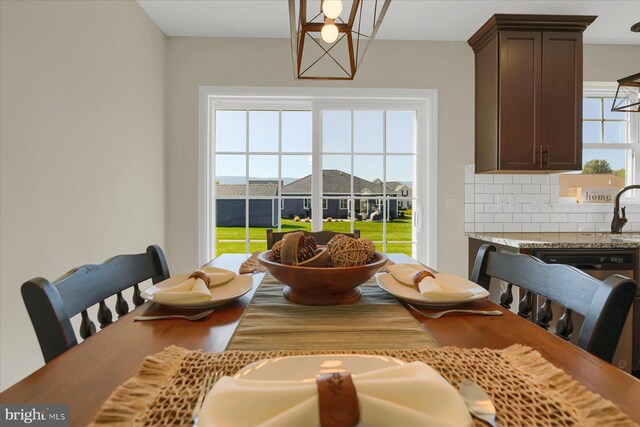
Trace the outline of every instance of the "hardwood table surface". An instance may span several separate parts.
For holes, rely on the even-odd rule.
[[[105,401],[116,388],[136,373],[144,358],[171,345],[214,352],[222,352],[231,338],[243,312],[252,299],[256,286],[247,294],[230,304],[219,308],[211,315],[197,322],[176,319],[134,323],[133,317],[143,314],[153,314],[159,310],[158,305],[146,303],[121,318],[113,324],[63,354],[0,394],[0,404],[69,404],[71,425],[85,425],[91,422]],[[428,319],[410,310],[414,316],[441,346],[503,348],[518,343],[537,349],[549,362],[565,371],[587,388],[612,401],[636,422],[640,423],[640,381],[609,364],[572,345],[488,300],[482,300],[469,304],[469,308],[504,311],[504,316],[448,315],[439,319]],[[227,254],[215,259],[206,265],[236,270],[246,255]],[[392,253],[389,258],[396,262],[415,262],[405,255]],[[254,285],[262,279],[261,274],[254,276]]]

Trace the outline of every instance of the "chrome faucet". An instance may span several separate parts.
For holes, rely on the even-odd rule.
[[[620,209],[620,199],[621,195],[627,191],[634,189],[640,189],[640,185],[630,185],[621,189],[617,194],[615,198],[614,208],[613,213],[613,218],[611,224],[611,233],[621,233],[624,226],[627,222],[626,213],[626,207],[623,207]],[[621,210],[623,216],[620,216],[620,210]]]

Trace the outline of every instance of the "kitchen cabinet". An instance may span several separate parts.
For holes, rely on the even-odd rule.
[[[467,41],[475,52],[475,161],[477,173],[557,172],[582,169],[582,33],[596,16],[536,15],[518,15],[496,14]]]

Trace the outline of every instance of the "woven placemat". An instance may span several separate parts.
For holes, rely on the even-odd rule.
[[[421,361],[430,365],[456,388],[464,377],[473,380],[486,390],[496,405],[499,423],[504,426],[581,426],[637,426],[612,403],[589,391],[566,374],[552,365],[533,349],[518,344],[502,350],[478,349],[461,349],[452,347],[401,349],[382,349],[367,351],[330,351],[302,352],[280,351],[263,352],[231,351],[216,354],[189,350],[173,346],[146,358],[137,374],[116,390],[102,408],[94,421],[93,426],[187,426],[192,424],[191,414],[199,393],[201,382],[207,372],[216,371],[231,375],[250,363],[267,358],[306,354],[348,353],[374,354],[395,357],[408,361]],[[483,425],[477,420],[475,426],[479,427]]]
[[[336,350],[351,350],[385,348],[403,348],[421,346],[436,346],[435,342],[416,319],[391,295],[373,283],[364,284],[360,286],[362,294],[360,301],[352,304],[332,306],[308,306],[292,303],[283,296],[283,284],[264,281],[263,279],[226,349],[231,350],[313,350],[330,348]]]

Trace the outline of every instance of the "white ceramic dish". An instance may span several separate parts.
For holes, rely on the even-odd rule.
[[[384,356],[368,355],[342,355],[295,356],[281,357],[259,361],[246,366],[235,374],[233,378],[242,378],[256,380],[271,380],[275,378],[282,380],[293,380],[303,382],[315,382],[315,377],[323,373],[348,371],[354,379],[360,374],[374,370],[400,365],[407,365],[402,360]]]
[[[311,383],[315,386],[316,377],[321,374],[335,372],[348,371],[356,382],[361,375],[369,372],[396,366],[406,366],[407,362],[392,357],[373,355],[359,355],[330,354],[326,355],[294,356],[267,359],[253,363],[245,367],[236,373],[233,377],[249,380],[273,381],[274,379],[304,383]],[[441,417],[447,421],[437,425],[462,426],[468,426],[465,420],[469,419],[463,400],[449,383],[433,369],[427,366],[430,373],[425,379],[438,383],[440,387],[447,387],[451,389],[451,394],[459,398],[459,403],[451,402],[451,409],[442,409]],[[204,408],[198,423],[200,427],[223,427],[210,418],[209,413]],[[358,427],[395,426],[400,424],[390,424],[388,419],[379,424],[368,422],[361,422]],[[251,408],[251,400],[248,396],[246,400],[238,397],[238,409]],[[428,415],[433,415],[433,408],[426,404],[422,410]],[[271,425],[281,425],[273,423]],[[285,423],[289,427],[291,424]],[[207,404],[205,399],[205,408]]]
[[[472,301],[485,298],[489,296],[489,292],[480,286],[476,285],[469,288],[473,295],[467,298],[450,300],[440,300],[436,301],[428,299],[420,293],[413,287],[402,283],[397,280],[389,273],[378,274],[376,279],[379,286],[386,291],[398,298],[407,302],[421,306],[438,308],[449,307],[463,304]],[[448,276],[444,274],[440,276]]]
[[[242,296],[251,290],[253,285],[253,277],[248,275],[236,275],[233,279],[223,284],[211,287],[212,295],[212,299],[208,301],[196,303],[184,303],[162,304],[170,307],[182,309],[201,309],[210,308],[222,305],[232,301]],[[182,274],[171,277],[164,281],[152,286],[141,292],[141,296],[148,301],[153,301],[153,294],[158,290],[173,286],[189,278],[189,274]],[[205,267],[199,270],[214,272],[219,269]]]

